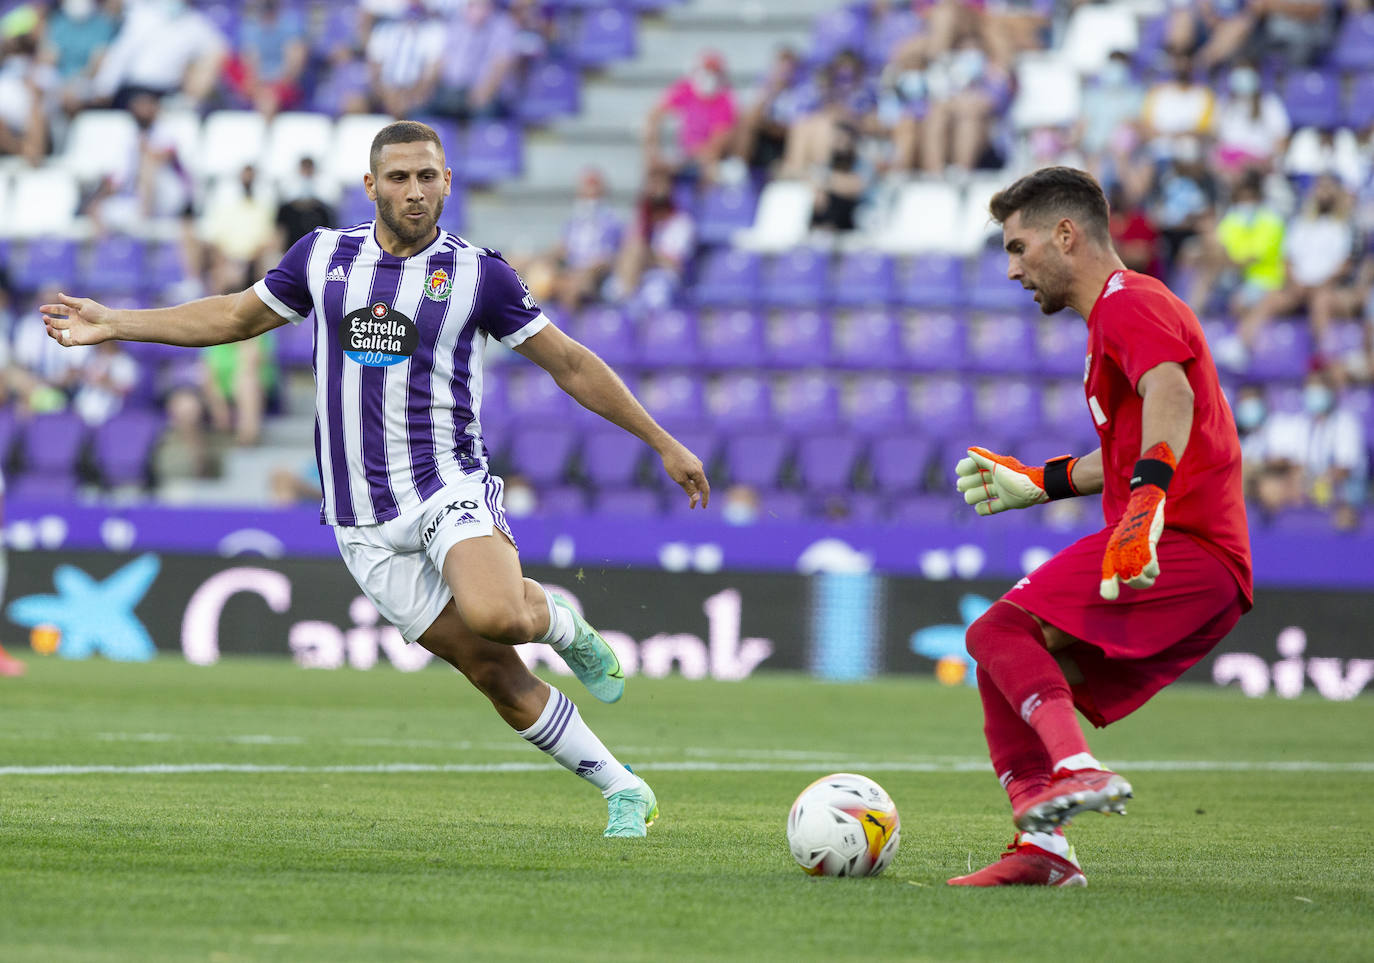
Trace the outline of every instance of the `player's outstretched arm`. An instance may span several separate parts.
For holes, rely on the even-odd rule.
[[[40,310],[48,335],[65,346],[95,344],[109,340],[156,342],[180,346],[197,347],[243,340],[259,335],[285,322],[284,318],[265,304],[251,288],[239,293],[209,297],[171,307],[150,309],[113,309],[91,299],[74,297],[59,293],[57,302],[41,305]]]
[[[666,473],[689,495],[691,507],[707,507],[710,489],[701,460],[655,421],[611,368],[592,351],[550,324],[514,349],[552,374],[559,387],[585,407],[643,440],[661,457]]]
[[[1026,466],[1013,457],[997,454],[987,449],[975,446],[967,449],[968,455],[956,464],[957,489],[979,514],[985,516],[1012,509],[1025,508],[1051,500],[1091,493],[1092,489],[1078,488],[1079,463],[1085,460],[1066,455],[1051,460],[1043,466]],[[1100,477],[1100,452],[1095,452],[1098,471]]]

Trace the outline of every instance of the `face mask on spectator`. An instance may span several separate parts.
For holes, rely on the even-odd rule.
[[[1303,405],[1308,414],[1315,416],[1325,414],[1331,410],[1334,405],[1334,394],[1325,384],[1313,383],[1305,386],[1303,393]]]
[[[1247,220],[1252,219],[1257,209],[1257,203],[1250,201],[1238,202],[1232,205],[1231,212],[1243,219]]]
[[[719,92],[721,85],[719,75],[712,71],[704,69],[698,69],[691,74],[691,84],[695,92],[702,97],[713,97]]]
[[[1106,85],[1115,87],[1124,85],[1130,78],[1129,66],[1123,61],[1114,59],[1109,61],[1102,67],[1101,78]]]
[[[1255,430],[1263,423],[1267,413],[1264,401],[1257,397],[1247,397],[1239,402],[1235,411],[1235,415],[1238,428],[1243,431],[1248,432]]]
[[[1259,89],[1260,79],[1256,71],[1247,67],[1242,67],[1232,70],[1229,76],[1229,83],[1230,89],[1235,95],[1246,96],[1253,94]]]
[[[75,20],[85,20],[95,12],[95,0],[63,0],[62,11],[69,18]]]

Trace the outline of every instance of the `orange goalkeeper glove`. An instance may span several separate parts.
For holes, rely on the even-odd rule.
[[[1079,493],[1072,487],[1071,470],[1075,458],[1066,455],[1051,460],[1042,467],[1026,466],[1014,458],[996,454],[985,448],[969,447],[967,456],[956,464],[957,488],[980,515],[985,516],[1016,508],[1024,508],[1050,500],[1075,496]]]
[[[1164,508],[1167,488],[1178,463],[1169,445],[1161,442],[1148,449],[1137,462],[1131,480],[1132,494],[1125,511],[1112,533],[1103,558],[1100,596],[1107,601],[1118,599],[1121,581],[1134,589],[1144,589],[1153,585],[1160,571],[1156,548],[1164,527]]]

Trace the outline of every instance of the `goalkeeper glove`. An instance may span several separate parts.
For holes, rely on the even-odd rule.
[[[1042,467],[1030,467],[1009,456],[998,455],[985,448],[973,447],[967,449],[969,455],[956,465],[957,489],[979,514],[985,516],[1016,508],[1024,508],[1050,500],[1075,496],[1079,493],[1072,487],[1071,476],[1072,465],[1077,459],[1067,455],[1052,459]]]
[[[1144,589],[1153,585],[1160,571],[1156,548],[1164,527],[1164,507],[1167,489],[1178,463],[1168,443],[1161,442],[1151,447],[1136,463],[1131,482],[1132,493],[1125,511],[1112,533],[1103,558],[1100,596],[1107,601],[1118,599],[1121,581],[1136,589]]]

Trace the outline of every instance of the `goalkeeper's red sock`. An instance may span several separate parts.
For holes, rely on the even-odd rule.
[[[1049,784],[1051,777],[1051,760],[1038,734],[1018,716],[984,670],[979,668],[977,672],[978,689],[984,712],[984,730],[994,771],[1010,799],[1014,812],[1022,810],[1025,802],[1038,794]]]
[[[978,664],[980,683],[985,675],[1002,695],[1011,710],[1035,731],[1052,762],[1090,752],[1077,718],[1068,683],[1056,659],[1044,646],[1043,634],[1035,618],[1012,603],[999,600],[967,629],[966,648]]]

